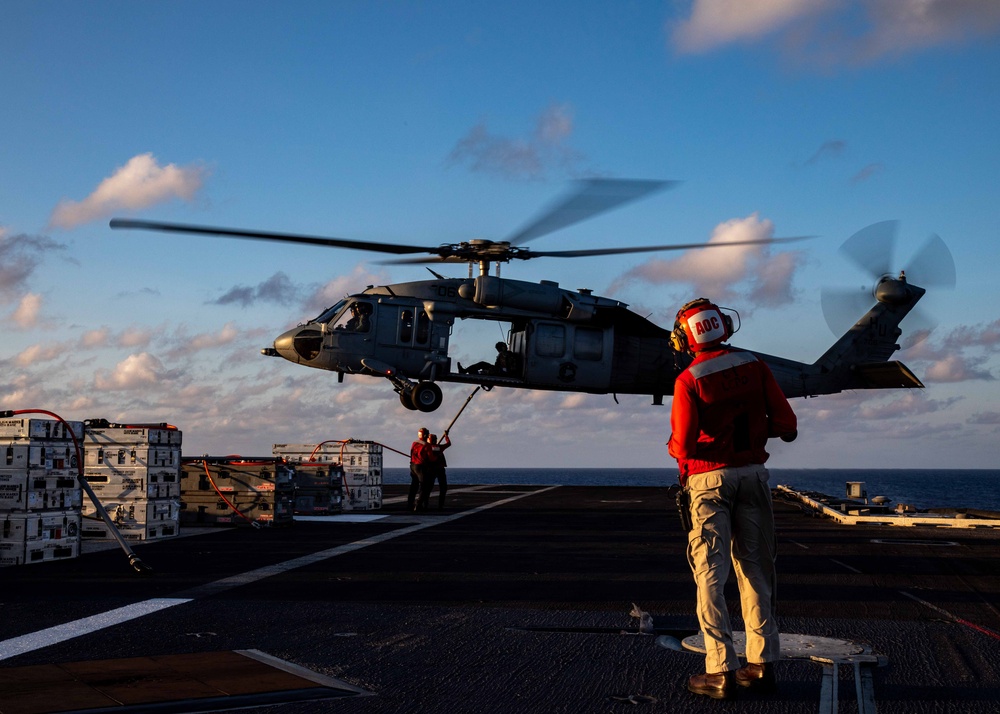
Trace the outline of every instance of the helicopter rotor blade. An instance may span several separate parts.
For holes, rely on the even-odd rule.
[[[856,232],[841,245],[840,252],[846,257],[876,280],[890,273],[899,229],[899,221],[890,220],[872,224]]]
[[[541,257],[567,258],[639,253],[710,248],[719,248],[732,246],[772,244],[786,243],[814,238],[816,236],[795,236],[766,239],[759,239],[727,242],[723,243],[697,243],[589,249],[559,251],[513,250],[506,256],[511,260],[515,259],[524,260]],[[454,256],[443,256],[438,258],[426,257],[418,257],[375,261],[379,264],[414,264],[448,262],[468,262],[466,259]]]
[[[293,234],[214,227],[164,222],[117,218],[110,221],[110,227],[114,229],[133,229],[242,238],[344,248],[396,254],[433,253],[440,251],[438,247],[431,248],[418,246],[408,246],[395,244]]]
[[[858,288],[822,288],[820,298],[821,306],[824,317],[832,333],[839,335],[844,333],[863,315],[871,308],[875,301],[870,285]]]
[[[874,286],[884,277],[895,278],[893,259],[899,228],[899,221],[883,221],[869,226],[852,235],[840,248],[840,252],[853,263],[864,270],[873,280],[873,284],[856,289],[843,289],[823,288],[821,292],[821,306],[828,325],[835,334],[842,334],[862,315],[869,310],[875,301]],[[904,270],[907,281],[924,288],[931,287],[950,289],[956,286],[956,270],[954,260],[944,241],[938,235],[931,235]],[[928,311],[918,306],[912,309],[905,319],[902,345],[904,349],[915,345],[927,338],[938,322]]]
[[[936,234],[932,234],[914,257],[910,260],[905,272],[909,280],[923,287],[936,287],[952,289],[956,286],[956,268],[953,256],[942,239]]]
[[[515,256],[521,259],[541,257],[587,257],[608,255],[695,249],[718,248],[746,245],[780,244],[809,239],[816,236],[795,236],[764,239],[755,239],[714,243],[704,243],[672,244],[653,246],[647,246],[557,251],[525,251]]]
[[[540,215],[504,240],[512,245],[519,245],[621,206],[655,192],[676,186],[680,182],[658,180],[604,179],[580,180],[576,189],[555,203]]]

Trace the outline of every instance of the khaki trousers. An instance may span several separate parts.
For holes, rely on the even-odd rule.
[[[732,563],[735,568],[746,635],[746,658],[749,663],[773,662],[780,658],[779,631],[775,615],[776,568],[776,539],[767,470],[762,464],[722,469],[688,476],[687,485],[691,498],[692,529],[689,534],[687,555],[697,588],[697,612],[706,647],[706,673],[733,671],[741,666],[733,645],[732,630],[724,592]]]

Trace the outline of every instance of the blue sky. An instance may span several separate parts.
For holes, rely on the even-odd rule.
[[[930,291],[920,306],[938,325],[929,338],[897,354],[928,386],[922,391],[859,392],[792,402],[801,420],[800,440],[772,448],[773,467],[996,467],[1000,405],[1000,289],[995,274],[1000,258],[1000,137],[1000,4],[973,0],[698,0],[691,2],[420,3],[416,2],[8,2],[0,15],[0,295],[0,408],[46,408],[74,420],[168,421],[184,429],[186,454],[268,454],[273,443],[362,437],[404,450],[420,425],[443,430],[469,391],[446,385],[444,406],[431,415],[405,411],[385,381],[314,371],[258,355],[276,335],[365,285],[424,279],[423,267],[377,265],[381,256],[344,250],[109,230],[108,219],[121,216],[426,245],[509,235],[579,179],[593,176],[679,180],[678,187],[531,243],[539,251],[812,234],[811,241],[770,247],[506,265],[504,276],[594,289],[667,326],[679,304],[702,293],[740,310],[743,325],[733,344],[812,363],[834,340],[818,301],[822,288],[858,288],[866,279],[837,249],[851,234],[879,220],[900,220],[898,268],[935,232],[952,249],[959,277],[955,290]],[[499,390],[477,395],[454,429],[453,466],[672,466],[666,451],[669,408],[650,406],[648,398]],[[497,336],[457,326],[451,355],[464,362],[487,357]]]

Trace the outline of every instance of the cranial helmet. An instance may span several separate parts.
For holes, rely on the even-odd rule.
[[[732,317],[724,314],[718,306],[705,298],[698,298],[683,305],[678,312],[670,338],[672,345],[677,352],[697,352],[715,347],[724,342],[734,334]]]

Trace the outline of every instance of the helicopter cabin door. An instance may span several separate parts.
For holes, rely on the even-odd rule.
[[[563,390],[605,393],[609,390],[613,347],[613,328],[602,329],[559,322],[537,321],[528,326],[525,354],[525,382]]]
[[[354,300],[342,308],[329,323],[326,331],[329,349],[347,364],[359,363],[364,358],[374,355],[377,321],[373,304],[365,300]]]
[[[432,322],[422,306],[390,304],[379,304],[380,316],[377,356],[379,360],[391,365],[407,377],[432,380],[447,372],[448,364],[447,351],[450,326],[440,322]]]

